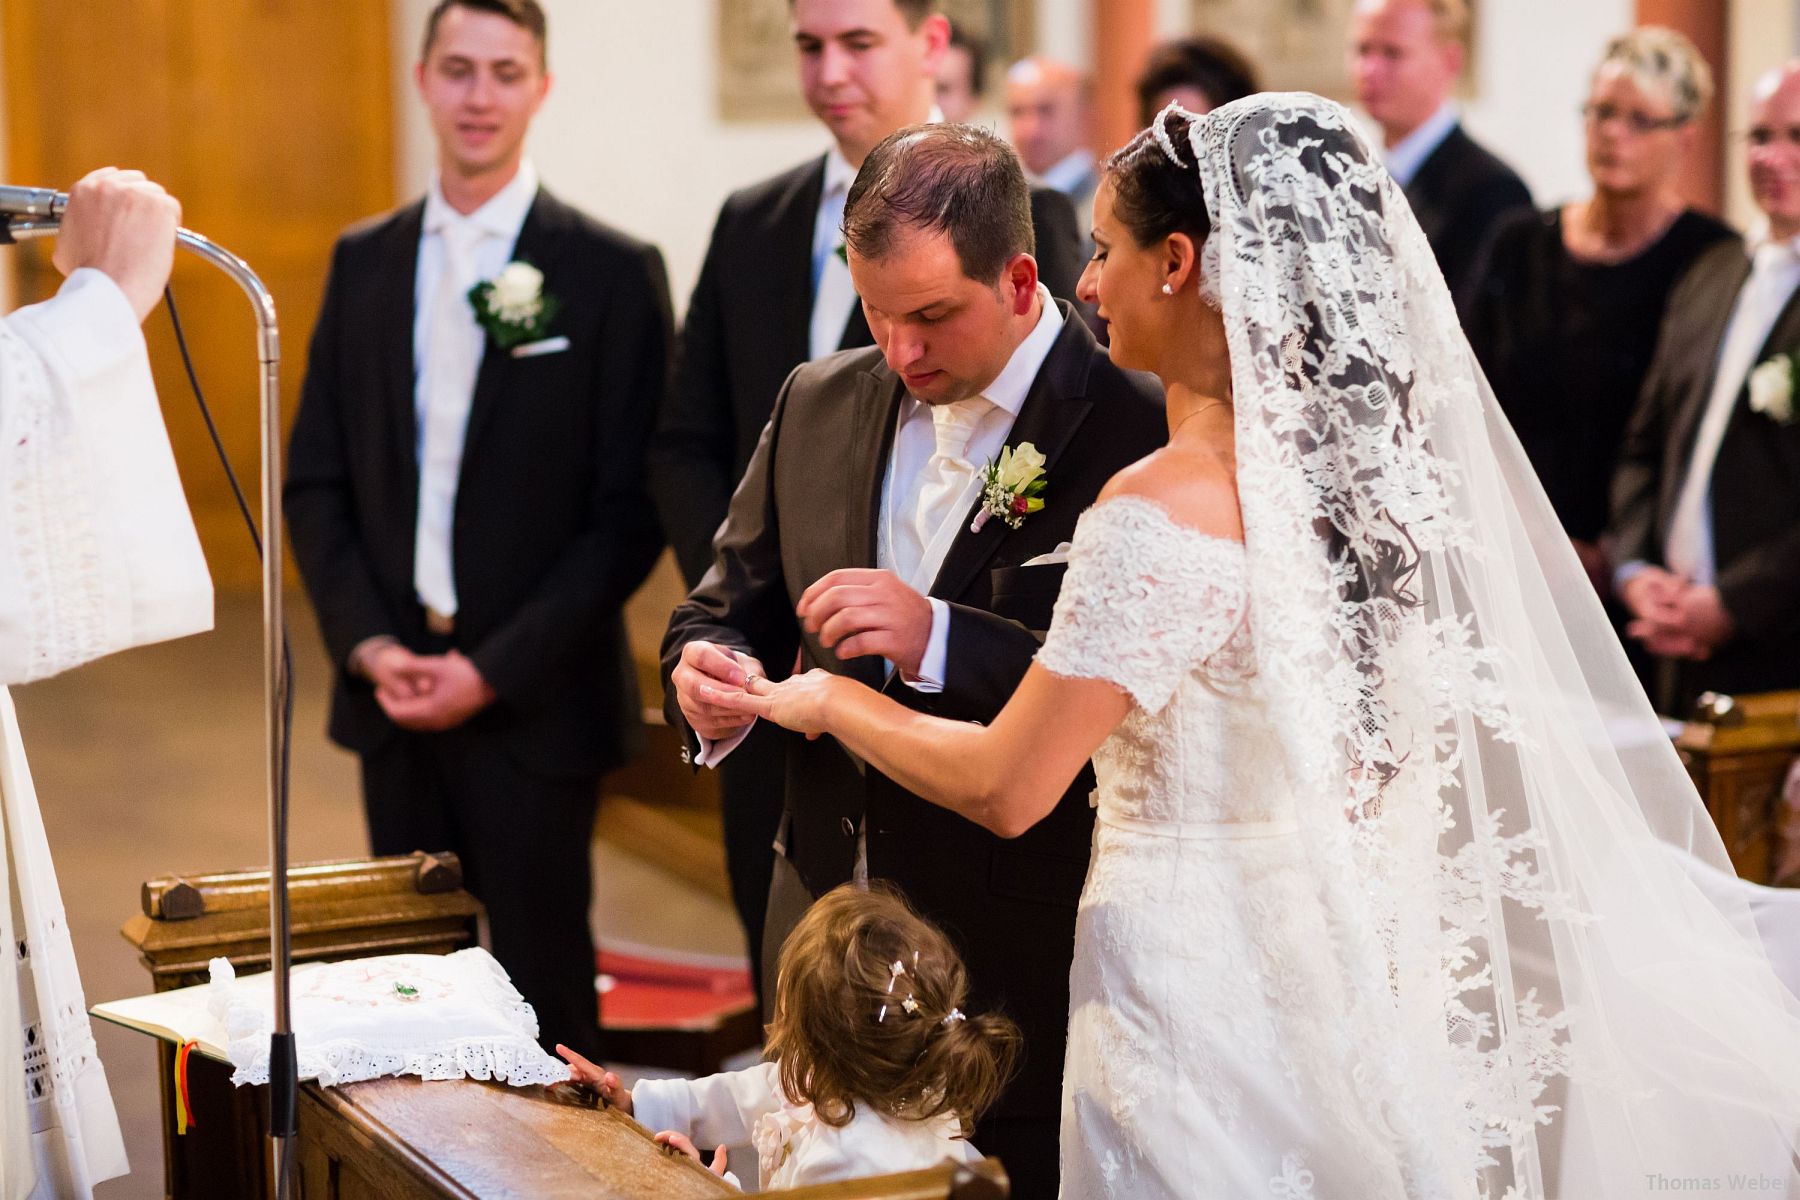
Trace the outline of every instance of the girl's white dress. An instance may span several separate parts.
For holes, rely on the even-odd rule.
[[[960,1135],[958,1120],[950,1113],[926,1122],[892,1119],[860,1105],[848,1124],[836,1128],[819,1119],[810,1104],[793,1104],[781,1090],[778,1065],[767,1063],[741,1071],[723,1073],[695,1080],[641,1080],[633,1090],[634,1118],[649,1130],[683,1132],[700,1147],[752,1144],[758,1153],[761,1188],[783,1188],[921,1169],[949,1160],[964,1163],[979,1161],[982,1155]]]

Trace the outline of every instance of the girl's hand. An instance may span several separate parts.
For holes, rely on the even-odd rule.
[[[758,677],[750,679],[743,690],[712,689],[706,701],[717,706],[771,720],[790,730],[805,734],[810,740],[829,732],[829,715],[833,694],[847,682],[820,668],[778,683]]]
[[[555,1051],[570,1065],[572,1080],[597,1086],[605,1105],[616,1108],[628,1115],[633,1115],[631,1092],[622,1086],[619,1077],[614,1073],[606,1071],[564,1045],[558,1044]]]
[[[654,1135],[656,1142],[672,1151],[685,1155],[698,1163],[705,1165],[700,1152],[686,1135],[673,1131],[661,1131]],[[726,1170],[727,1148],[721,1145],[715,1151],[709,1168],[714,1174],[724,1177]]]

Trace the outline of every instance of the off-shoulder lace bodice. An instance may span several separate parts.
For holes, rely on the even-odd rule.
[[[1262,799],[1281,794],[1266,785],[1271,773],[1280,773],[1279,749],[1257,697],[1241,544],[1178,524],[1160,505],[1138,496],[1120,496],[1092,507],[1079,521],[1051,630],[1036,661],[1059,676],[1104,679],[1128,693],[1135,703],[1128,717],[1094,756],[1102,820],[1194,823],[1285,820],[1288,807]]]

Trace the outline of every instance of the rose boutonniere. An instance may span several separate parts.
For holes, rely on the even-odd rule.
[[[514,261],[509,263],[492,279],[479,282],[467,293],[479,323],[502,349],[543,339],[548,326],[561,306],[558,298],[542,293],[543,273],[528,262]]]
[[[1791,425],[1795,419],[1794,398],[1797,356],[1790,352],[1775,355],[1758,365],[1751,373],[1749,379],[1749,404],[1751,409],[1768,417],[1781,425]]]
[[[991,460],[985,468],[980,510],[970,525],[970,533],[978,533],[991,517],[999,517],[1012,529],[1020,528],[1026,515],[1043,510],[1045,503],[1041,496],[1047,482],[1043,479],[1045,458],[1031,442],[1025,442],[1015,447],[1004,447],[998,460]]]

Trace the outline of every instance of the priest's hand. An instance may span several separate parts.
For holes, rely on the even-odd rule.
[[[627,1115],[634,1115],[631,1092],[623,1087],[617,1074],[605,1070],[566,1046],[559,1043],[554,1049],[569,1064],[571,1077],[574,1081],[589,1084],[597,1088],[606,1106],[617,1108]]]
[[[443,655],[413,656],[406,677],[411,692],[378,685],[374,695],[388,717],[403,728],[419,732],[439,732],[460,726],[495,700],[497,695],[472,662],[458,651],[452,650]]]
[[[720,705],[715,698],[719,692],[738,692],[753,678],[766,677],[766,670],[757,658],[707,641],[692,641],[683,646],[681,658],[671,675],[678,705],[693,732],[707,741],[722,741],[754,721],[753,717]]]
[[[815,582],[802,596],[796,610],[807,630],[817,634],[823,646],[833,649],[840,660],[869,655],[885,657],[907,678],[917,677],[931,636],[932,610],[928,599],[886,570],[852,568],[835,570]]]
[[[170,276],[181,209],[179,202],[141,172],[107,167],[90,173],[71,187],[69,204],[59,226],[53,262],[65,275],[84,267],[96,268],[115,280],[141,322],[155,307]]]

